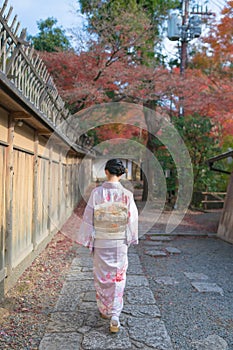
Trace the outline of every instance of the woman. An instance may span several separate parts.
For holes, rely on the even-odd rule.
[[[83,220],[80,230],[80,238],[79,243],[89,247],[93,254],[93,261],[94,283],[96,291],[96,299],[100,314],[104,318],[110,318],[110,332],[118,332],[120,328],[119,317],[123,307],[123,296],[126,280],[126,273],[128,265],[128,258],[127,254],[130,244],[138,244],[138,212],[133,197],[132,193],[124,188],[119,181],[121,177],[126,171],[122,162],[118,159],[110,159],[105,166],[105,173],[107,177],[107,181],[92,191],[84,213]]]

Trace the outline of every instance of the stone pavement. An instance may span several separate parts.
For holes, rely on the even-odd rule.
[[[101,350],[134,349],[150,349],[171,350],[172,346],[171,341],[166,329],[147,279],[145,276],[140,263],[139,257],[134,247],[129,248],[129,266],[127,274],[127,282],[124,299],[124,308],[121,317],[121,329],[119,333],[113,335],[109,331],[109,320],[101,319],[96,305],[92,269],[92,258],[86,248],[78,247],[77,252],[77,257],[74,259],[58,300],[53,312],[45,334],[40,344],[39,350],[58,350],[97,349]]]
[[[129,252],[129,267],[127,273],[127,281],[124,298],[124,307],[120,319],[122,328],[118,334],[109,333],[109,321],[100,318],[96,303],[92,269],[92,257],[86,248],[77,246],[77,256],[73,261],[55,308],[51,314],[50,320],[45,334],[39,346],[39,350],[81,350],[88,349],[92,350],[143,349],[172,350],[174,346],[168,333],[147,278],[139,259],[139,251],[137,247],[130,247]],[[154,221],[155,210],[150,210],[147,214],[147,222],[139,222],[140,231],[144,233],[148,230],[147,234],[140,237],[142,246],[145,247],[144,256],[160,257],[181,254],[183,253],[171,244],[172,238],[163,234],[163,227],[167,220],[167,215],[161,217],[155,228],[149,221]],[[228,350],[227,345],[222,338],[214,335],[192,345],[192,350]],[[202,275],[186,274],[186,277],[197,291],[201,292],[212,291],[212,287],[216,293],[224,293],[217,284],[207,285],[207,276]],[[176,230],[175,235],[203,235],[199,228],[193,229],[184,221]],[[176,285],[177,281],[169,276],[162,276],[163,278],[157,278],[156,283],[166,285]],[[72,233],[77,220],[71,218],[69,223]]]

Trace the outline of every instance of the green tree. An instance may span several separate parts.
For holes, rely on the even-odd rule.
[[[194,180],[194,190],[193,203],[195,206],[200,205],[201,196],[197,195],[198,193],[206,191],[226,191],[226,176],[224,176],[220,173],[210,170],[206,160],[221,153],[222,151],[219,144],[220,133],[213,124],[210,118],[196,114],[193,115],[189,115],[184,118],[173,117],[173,123],[183,140],[189,152],[192,161]],[[171,194],[175,195],[178,186],[177,171],[176,166],[166,147],[160,142],[160,141],[156,140],[157,148],[156,156],[163,168],[164,172],[168,174],[166,180],[167,184],[168,198],[170,198]],[[218,164],[218,167],[226,170],[226,167],[222,164]]]
[[[91,0],[79,0],[81,12],[86,15],[88,23],[87,28],[90,33],[95,35],[96,40],[112,46],[113,44],[120,48],[124,46],[127,38],[127,51],[128,55],[133,55],[138,63],[154,65],[163,62],[164,58],[161,51],[162,31],[164,21],[170,9],[180,6],[180,1],[176,0],[113,0]],[[144,39],[134,41],[135,37]]]
[[[29,36],[29,41],[30,39],[32,43],[36,50],[41,51],[53,52],[70,50],[71,46],[71,45],[68,39],[65,34],[65,31],[60,27],[56,27],[57,21],[58,20],[52,17],[50,17],[45,20],[41,20],[37,22],[39,33],[35,36]]]

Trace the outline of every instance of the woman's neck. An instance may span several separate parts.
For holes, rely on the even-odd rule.
[[[107,179],[108,182],[119,182],[120,178],[118,176],[112,175],[114,176],[108,176]]]

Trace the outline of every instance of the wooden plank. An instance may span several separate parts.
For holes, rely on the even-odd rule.
[[[34,129],[24,124],[23,126],[17,126],[17,122],[15,125],[15,129],[14,146],[18,147],[22,147],[26,150],[28,150],[33,153],[34,151]]]
[[[8,136],[8,145],[6,155],[6,261],[7,273],[9,273],[12,268],[12,235],[13,215],[13,187],[14,165],[13,143],[14,139],[14,129],[15,123],[12,117],[9,117]]]
[[[34,249],[36,249],[37,245],[37,241],[38,223],[38,202],[39,198],[38,191],[38,144],[39,146],[38,132],[35,131],[34,138],[34,148],[33,167],[33,204],[32,211],[33,209],[32,222],[32,241]]]
[[[6,174],[5,153],[5,148],[4,146],[0,146],[0,169],[3,169],[0,173],[0,197],[1,195],[0,204],[0,270],[4,270],[5,268],[5,178]],[[0,281],[4,278],[0,277]]]
[[[201,203],[224,203],[224,200],[202,200]]]
[[[0,140],[6,143],[8,142],[8,115],[6,111],[0,108]]]

